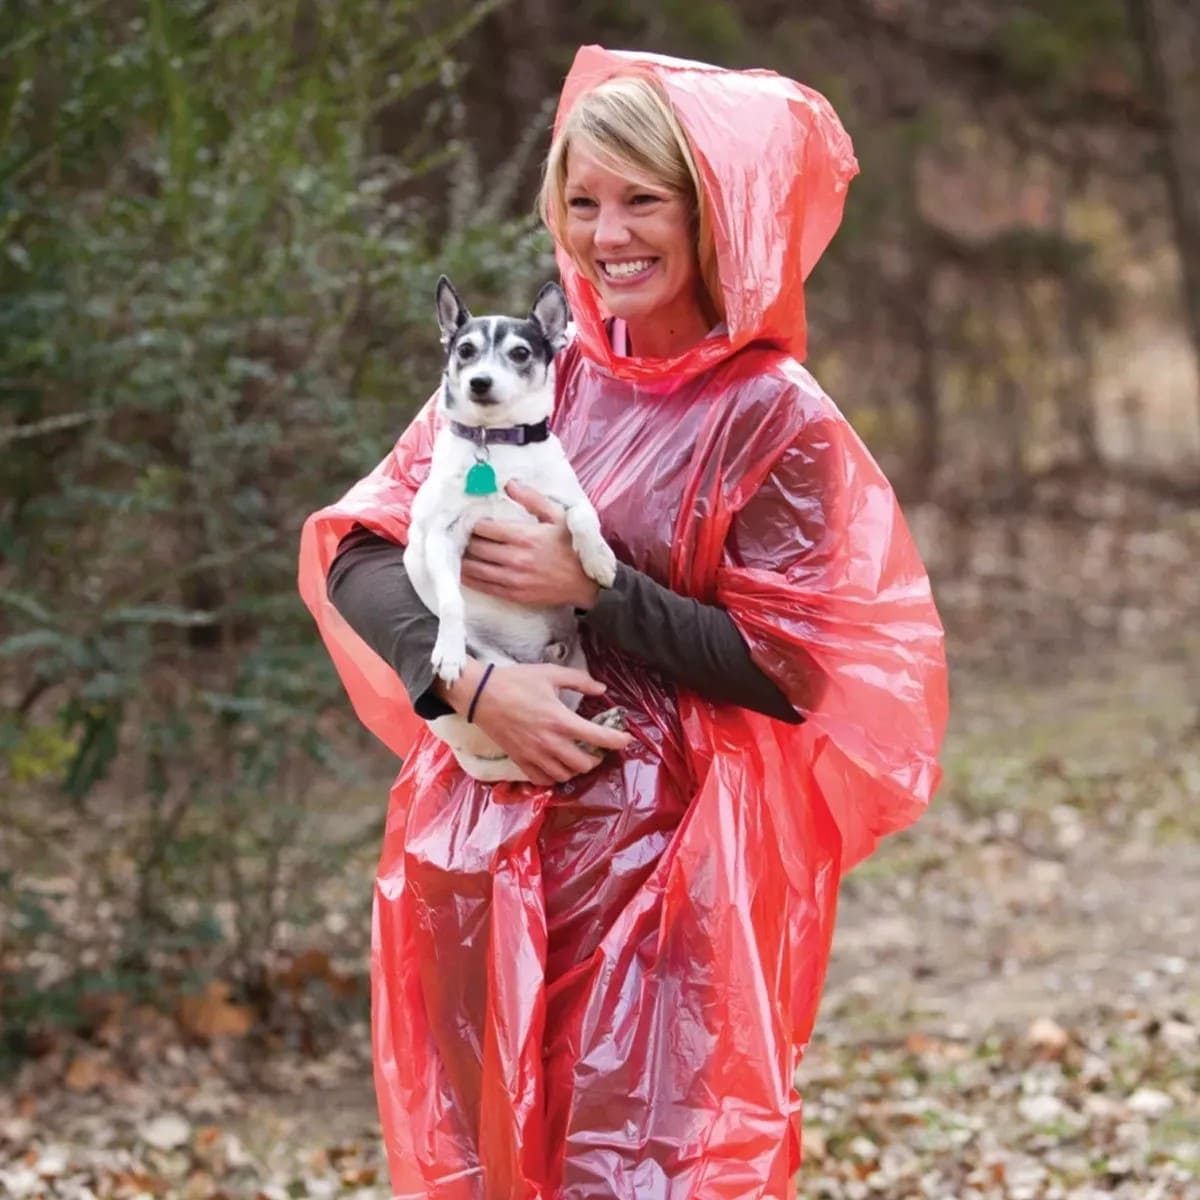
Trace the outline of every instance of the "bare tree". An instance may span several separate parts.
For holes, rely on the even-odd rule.
[[[1178,249],[1182,264],[1186,316],[1197,362],[1197,377],[1200,382],[1200,132],[1200,76],[1195,67],[1200,54],[1200,9],[1193,0],[1127,0],[1130,23],[1140,53],[1145,85],[1158,116],[1157,128],[1161,165],[1168,192]]]

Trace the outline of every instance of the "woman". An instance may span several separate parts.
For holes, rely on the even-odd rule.
[[[300,583],[361,718],[406,760],[392,797],[376,892],[372,958],[376,1081],[395,1194],[407,1197],[780,1197],[793,1194],[801,1103],[791,1085],[823,984],[840,875],[923,809],[936,785],[946,703],[941,631],[925,575],[886,481],[837,410],[805,371],[802,280],[834,233],[855,163],[845,132],[822,97],[781,77],[585,47],[565,83],[542,199],[579,335],[559,358],[555,428],[623,565],[611,590],[582,580],[553,505],[525,489],[513,494],[542,519],[534,530],[492,523],[472,539],[463,581],[537,603],[573,603],[582,611],[590,676],[570,680],[601,704],[627,707],[632,729],[598,765],[573,750],[577,728],[554,696],[561,670],[531,665],[495,671],[481,692],[477,666],[451,688],[434,687],[427,661],[433,628],[398,567],[412,495],[428,467],[433,417],[428,407],[375,472],[305,526]],[[467,779],[416,717],[474,703],[479,724],[544,784],[488,787]]]

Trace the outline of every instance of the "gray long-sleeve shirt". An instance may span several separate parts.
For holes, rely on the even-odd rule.
[[[755,665],[742,636],[725,609],[682,596],[626,564],[619,564],[613,587],[601,589],[597,602],[580,619],[602,639],[712,702],[738,705],[790,723],[803,720],[773,681]],[[356,633],[395,669],[421,718],[432,719],[453,711],[433,690],[434,676],[430,658],[438,630],[437,618],[420,600],[403,565],[404,547],[358,525],[342,538],[328,577],[327,590],[331,602]]]

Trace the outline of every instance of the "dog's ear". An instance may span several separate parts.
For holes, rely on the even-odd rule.
[[[441,332],[441,345],[446,349],[456,333],[470,318],[470,314],[459,298],[448,277],[442,275],[438,281],[436,289],[436,306],[438,321]]]
[[[551,348],[552,353],[556,353],[566,345],[566,331],[570,316],[569,309],[565,294],[557,283],[550,282],[544,285],[539,292],[530,313],[530,318],[538,324]]]

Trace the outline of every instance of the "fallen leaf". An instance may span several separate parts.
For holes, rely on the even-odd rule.
[[[1045,1057],[1054,1058],[1060,1057],[1070,1043],[1070,1037],[1066,1030],[1051,1018],[1041,1017],[1033,1021],[1026,1033],[1026,1041]]]
[[[941,1050],[943,1044],[941,1040],[922,1033],[914,1033],[907,1036],[905,1040],[905,1049],[911,1054],[921,1057],[938,1054]]]
[[[70,1157],[65,1147],[53,1144],[43,1147],[35,1165],[37,1173],[44,1178],[50,1178],[62,1175],[66,1172],[69,1165]]]
[[[229,985],[219,980],[210,981],[201,995],[184,997],[179,1001],[179,1022],[189,1034],[207,1040],[222,1037],[245,1037],[253,1026],[254,1012],[250,1007],[229,1003]]]
[[[113,1191],[116,1196],[123,1198],[162,1194],[165,1190],[165,1181],[144,1171],[127,1170],[118,1172],[112,1176]]]
[[[288,966],[276,976],[276,983],[293,991],[300,991],[311,979],[325,983],[334,995],[344,999],[352,997],[358,990],[358,982],[352,977],[339,972],[334,968],[328,954],[321,950],[309,949],[294,956]]]
[[[1018,1110],[1022,1118],[1031,1124],[1039,1126],[1053,1124],[1065,1114],[1066,1109],[1062,1101],[1051,1095],[1040,1094],[1025,1097],[1018,1103]]]
[[[1159,1090],[1144,1087],[1138,1089],[1127,1099],[1126,1103],[1128,1108],[1139,1115],[1153,1118],[1161,1116],[1171,1109],[1174,1103],[1170,1096]]]
[[[807,1126],[803,1129],[802,1140],[802,1154],[805,1162],[817,1162],[825,1158],[827,1154],[827,1143],[824,1131],[817,1126]]]
[[[286,969],[280,972],[277,978],[280,984],[294,989],[300,987],[310,979],[328,979],[334,971],[328,955],[320,950],[310,949],[294,956]]]
[[[99,1057],[92,1055],[80,1055],[72,1060],[64,1076],[64,1081],[68,1089],[74,1092],[81,1093],[92,1091],[99,1087],[103,1081],[105,1067]]]
[[[147,1123],[140,1131],[140,1136],[143,1141],[157,1149],[166,1150],[178,1148],[186,1144],[191,1138],[192,1130],[188,1121],[178,1114],[167,1113]]]

